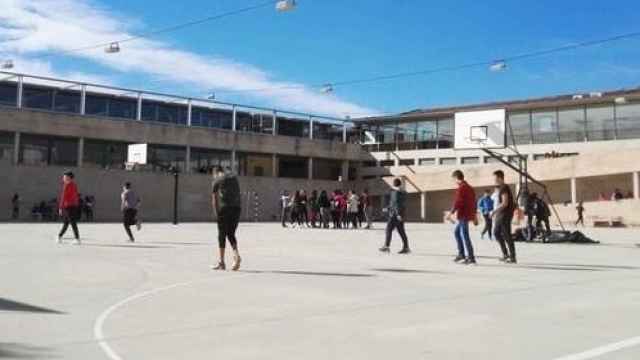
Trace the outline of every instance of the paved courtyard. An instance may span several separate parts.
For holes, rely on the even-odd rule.
[[[600,245],[518,244],[520,264],[513,266],[499,263],[496,243],[480,240],[477,227],[473,232],[479,263],[478,267],[453,264],[454,247],[450,225],[408,225],[413,252],[410,256],[377,253],[383,237],[382,224],[375,230],[331,230],[283,229],[275,224],[241,224],[239,236],[244,262],[240,273],[210,271],[215,247],[215,224],[145,224],[136,244],[127,244],[120,224],[81,224],[84,245],[54,244],[55,224],[3,224],[0,248],[0,359],[324,359],[514,359],[523,360],[640,359],[640,262],[640,230],[587,229],[585,233],[604,243]],[[400,250],[397,237],[392,249]]]

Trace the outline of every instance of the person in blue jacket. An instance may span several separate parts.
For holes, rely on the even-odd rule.
[[[484,219],[485,226],[481,234],[481,238],[484,239],[484,236],[487,232],[491,241],[492,237],[492,222],[491,213],[494,209],[494,202],[491,196],[491,191],[487,189],[484,192],[483,196],[479,199],[478,204],[478,208],[482,215]]]

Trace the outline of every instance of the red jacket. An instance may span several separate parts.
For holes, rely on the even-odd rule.
[[[61,193],[59,201],[59,208],[64,209],[74,207],[79,207],[79,197],[78,190],[77,186],[75,182],[72,181],[63,185],[62,193]]]
[[[465,181],[462,181],[459,185],[456,191],[452,211],[455,211],[459,220],[469,221],[473,221],[476,217],[476,197],[475,192],[471,186]]]

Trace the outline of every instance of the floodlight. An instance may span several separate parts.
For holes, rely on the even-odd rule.
[[[326,84],[324,85],[323,85],[320,91],[323,93],[330,93],[334,91],[334,89],[332,85],[330,84]]]
[[[277,11],[281,12],[285,12],[293,10],[296,6],[296,1],[294,0],[281,0],[277,2],[275,6]]]
[[[12,69],[14,66],[14,64],[12,60],[8,59],[1,62],[3,63],[0,64],[0,68],[7,70]]]
[[[118,42],[112,42],[114,43],[110,43],[105,49],[105,53],[116,53],[120,52],[120,47]]]
[[[503,60],[499,60],[492,63],[489,68],[491,72],[501,72],[507,69],[507,65],[505,61]]]

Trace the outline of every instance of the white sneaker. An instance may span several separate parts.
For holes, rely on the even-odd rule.
[[[73,243],[75,245],[81,245],[81,243],[80,239],[75,239]]]
[[[55,242],[58,244],[62,244],[62,238],[60,236],[56,235],[55,236]]]
[[[140,231],[142,227],[142,223],[141,222],[137,222],[136,225],[137,231]]]

